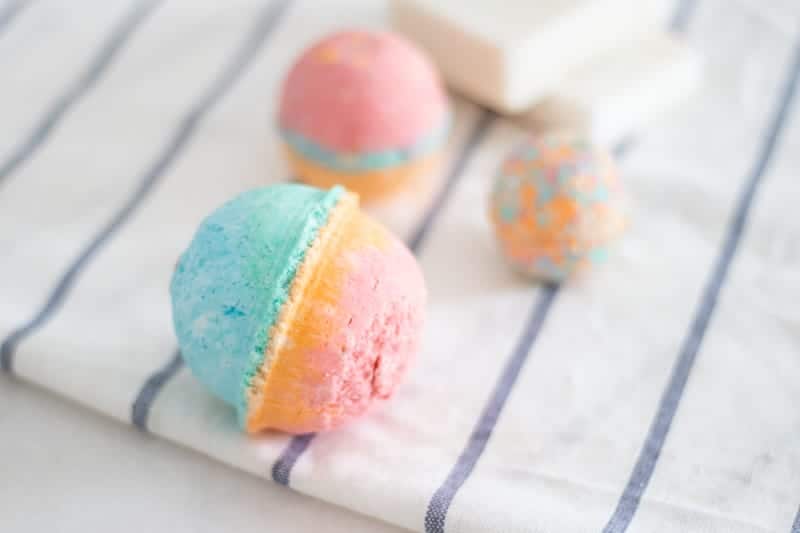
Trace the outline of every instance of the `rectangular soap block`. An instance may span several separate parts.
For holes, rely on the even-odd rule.
[[[562,85],[550,96],[519,117],[521,121],[535,131],[570,130],[589,134],[594,141],[607,144],[613,143],[644,128],[648,123],[669,111],[689,94],[699,82],[701,71],[701,62],[697,53],[676,38],[662,32],[599,57],[573,71]]]
[[[527,109],[561,83],[568,73],[595,56],[662,27],[672,2],[665,0],[480,0],[392,0],[391,9],[392,25],[430,54],[450,87],[470,98],[500,112],[518,112]]]

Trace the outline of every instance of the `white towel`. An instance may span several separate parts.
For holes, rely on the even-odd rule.
[[[385,25],[383,3],[353,0],[177,1],[170,2],[41,0],[0,4],[0,330],[6,366],[14,375],[255,475],[418,532],[793,532],[800,498],[800,216],[800,106],[796,82],[800,64],[800,9],[795,1],[760,7],[727,0],[687,2],[687,39],[706,56],[706,85],[691,102],[621,151],[623,177],[634,198],[633,224],[616,257],[586,280],[556,290],[534,286],[511,274],[498,257],[486,217],[487,190],[502,157],[522,134],[513,126],[459,100],[448,168],[427,204],[375,210],[398,234],[413,241],[430,288],[429,318],[419,362],[394,399],[340,432],[294,438],[273,432],[249,438],[237,429],[233,411],[209,395],[175,357],[167,287],[176,258],[205,214],[241,190],[288,178],[277,147],[273,115],[281,77],[302,48],[334,28]]]

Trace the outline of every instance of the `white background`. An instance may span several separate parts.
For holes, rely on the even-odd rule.
[[[343,532],[397,533],[403,530],[319,501],[253,477],[163,440],[144,434],[29,385],[2,378],[0,386],[0,455],[5,456],[0,462],[0,531],[7,533],[43,531],[54,533],[112,531],[121,533],[149,531],[192,532],[286,532],[290,533]]]

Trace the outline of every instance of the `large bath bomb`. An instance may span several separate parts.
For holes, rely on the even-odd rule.
[[[545,282],[559,282],[605,260],[611,247],[621,234],[625,225],[626,198],[619,181],[617,168],[608,152],[593,146],[580,136],[546,135],[531,138],[515,150],[503,163],[490,198],[490,214],[503,255],[516,270]]]
[[[219,208],[202,222],[187,250],[182,254],[171,283],[174,325],[183,357],[195,376],[215,394],[236,409],[241,426],[250,433],[273,427],[293,434],[332,429],[366,412],[373,402],[391,397],[418,348],[426,299],[423,277],[416,261],[405,245],[359,209],[357,196],[338,187],[325,191],[299,184],[284,184],[245,192]]]
[[[364,201],[387,197],[409,185],[422,183],[428,175],[436,170],[450,127],[451,120],[446,93],[432,64],[416,47],[402,37],[386,31],[353,30],[334,34],[323,39],[306,51],[292,67],[283,85],[279,116],[279,128],[289,163],[295,176],[306,183],[324,188],[340,184],[360,194]]]

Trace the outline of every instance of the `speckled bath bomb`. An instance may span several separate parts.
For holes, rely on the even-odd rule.
[[[490,215],[503,254],[516,270],[543,281],[559,282],[606,258],[611,246],[621,235],[625,226],[625,198],[612,157],[604,150],[594,147],[582,137],[558,135],[531,137],[504,161],[491,194]]]
[[[288,73],[283,86],[280,105],[279,126],[285,152],[294,175],[308,184],[325,188],[339,184],[359,194],[365,201],[386,197],[411,185],[424,183],[424,179],[436,169],[450,129],[451,118],[446,92],[433,65],[420,50],[402,36],[387,31],[347,30],[325,37],[304,52]]]
[[[187,250],[182,254],[171,283],[173,319],[183,358],[196,377],[213,393],[236,409],[241,426],[249,433],[271,428],[293,433],[305,433],[331,429],[365,413],[374,402],[391,397],[419,346],[427,293],[418,263],[405,245],[359,209],[357,196],[338,187],[325,191],[299,184],[284,184],[245,192],[214,211],[201,224]]]

